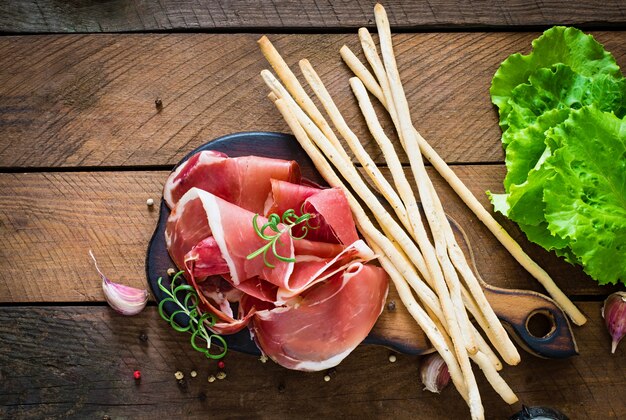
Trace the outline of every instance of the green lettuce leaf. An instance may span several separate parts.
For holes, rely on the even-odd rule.
[[[539,245],[548,250],[555,250],[557,255],[565,257],[566,261],[572,263],[576,263],[576,258],[568,248],[569,242],[568,240],[554,235],[549,231],[547,222],[543,221],[536,225],[521,223],[510,217],[509,212],[509,206],[507,202],[508,194],[494,194],[488,191],[487,193],[494,207],[494,210],[501,213],[517,223],[520,228],[525,234],[530,241]]]
[[[562,64],[557,64],[549,68],[543,68],[539,69],[529,77],[529,82],[518,86],[514,88],[508,100],[510,111],[501,117],[501,122],[510,128],[506,131],[523,129],[536,121],[538,117],[549,111],[560,109],[579,109],[583,106],[595,104],[600,109],[606,111],[612,111],[619,116],[623,116],[626,105],[626,80],[603,74],[592,77],[584,76],[573,71],[569,66]]]
[[[528,179],[523,183],[519,185],[515,184],[510,187],[507,202],[509,208],[508,217],[517,222],[523,224],[537,225],[545,221],[544,211],[543,194],[544,186],[547,179],[554,175],[551,169],[543,165],[546,159],[550,154],[550,148],[545,148],[544,153],[536,165],[528,174]]]
[[[493,78],[490,90],[492,101],[498,108],[501,116],[506,116],[511,109],[507,102],[513,91],[517,86],[528,82],[530,76],[540,68],[549,68],[558,63],[566,64],[576,73],[589,77],[603,74],[617,78],[622,78],[619,67],[610,53],[604,50],[603,46],[592,37],[575,28],[556,26],[546,31],[538,38],[532,42],[533,51],[527,55],[515,54],[508,57],[500,66]],[[507,127],[505,123],[501,123],[504,131]]]
[[[508,194],[496,193],[492,193],[491,191],[487,191],[487,194],[491,202],[494,207],[494,211],[499,212],[504,215],[508,216],[509,207],[507,201]]]
[[[529,240],[549,250],[565,250],[568,246],[568,241],[550,232],[544,215],[545,207],[543,200],[543,189],[547,178],[555,174],[551,171],[546,169],[543,164],[549,155],[551,151],[544,146],[544,152],[536,164],[536,167],[529,171],[527,180],[519,185],[513,184],[507,194],[494,194],[487,192],[495,210],[503,214],[518,224]]]
[[[535,167],[546,148],[546,131],[566,120],[570,113],[570,109],[554,109],[546,112],[542,115],[533,123],[521,130],[507,130],[503,135],[503,143],[506,139],[507,144],[505,160],[507,172],[504,182],[505,189],[508,193],[512,185],[520,185],[527,181],[530,171]]]
[[[626,120],[620,119],[611,113],[601,111],[593,107],[585,107],[572,112],[568,120],[551,130],[548,136],[555,148],[542,166],[554,174],[547,178],[544,185],[545,219],[552,234],[568,240],[572,251],[587,273],[601,284],[621,282],[626,283]]]
[[[532,43],[533,49],[529,55],[514,54],[504,61],[494,76],[490,90],[493,103],[498,107],[507,172],[504,182],[505,194],[488,194],[495,209],[517,223],[528,239],[574,264],[580,264],[587,273],[601,284],[626,282],[626,118],[622,119],[626,113],[626,83],[613,57],[593,37],[573,28],[553,27]]]
[[[576,263],[576,258],[569,248],[569,241],[561,237],[551,234],[548,228],[548,223],[545,221],[537,225],[518,223],[518,225],[530,241],[539,245],[545,249],[550,251],[553,250],[560,256],[565,257],[566,261],[572,263]]]

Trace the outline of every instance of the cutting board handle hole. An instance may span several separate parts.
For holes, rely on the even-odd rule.
[[[553,314],[547,310],[535,310],[528,316],[526,323],[526,328],[529,334],[538,339],[547,339],[555,333],[556,329],[556,323]]]

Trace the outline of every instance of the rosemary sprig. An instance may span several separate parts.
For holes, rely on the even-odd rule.
[[[310,213],[303,213],[303,208],[301,208],[302,215],[298,216],[293,209],[286,210],[281,217],[277,214],[273,213],[268,216],[268,222],[259,227],[257,221],[259,215],[255,214],[252,220],[253,226],[255,231],[258,236],[268,243],[249,254],[246,258],[250,260],[262,254],[265,265],[270,268],[275,268],[275,266],[267,261],[267,253],[270,249],[274,256],[279,260],[285,262],[295,262],[295,258],[291,258],[280,255],[276,248],[277,244],[281,243],[280,239],[282,235],[287,234],[296,240],[303,239],[308,233],[309,229],[316,229],[320,226],[311,226],[308,221],[316,216]],[[302,225],[302,235],[296,237],[292,233],[292,228],[298,225]],[[282,223],[284,226],[281,230],[278,225]],[[269,228],[270,232],[266,233]]]
[[[159,303],[158,310],[161,317],[170,324],[173,329],[179,332],[191,332],[191,344],[194,349],[204,354],[207,358],[214,359],[221,359],[227,352],[227,345],[224,339],[220,336],[216,334],[211,334],[206,327],[206,323],[210,327],[217,323],[213,314],[207,313],[200,314],[198,308],[199,297],[197,293],[193,287],[182,282],[181,277],[183,271],[179,271],[172,279],[169,289],[162,284],[162,278],[159,278],[157,282],[160,290],[168,296]],[[175,317],[180,314],[188,315],[189,321],[187,326],[181,326],[175,321]],[[210,352],[213,339],[219,341],[223,351],[217,355]],[[169,301],[178,308],[169,316],[164,312],[164,306]],[[185,293],[181,301],[178,295],[183,293]]]

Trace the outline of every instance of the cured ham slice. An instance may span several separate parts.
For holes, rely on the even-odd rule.
[[[197,244],[190,252],[185,255],[184,260],[185,267],[192,272],[196,279],[200,279],[209,276],[227,274],[229,270],[227,263],[223,258],[214,236],[210,236]],[[193,265],[189,264],[193,261]]]
[[[241,292],[234,289],[226,282],[221,281],[219,278],[210,278],[198,284],[191,274],[189,280],[192,286],[197,290],[200,301],[198,305],[200,312],[208,312],[212,314],[216,317],[216,323],[210,329],[219,334],[233,334],[240,331],[247,326],[250,319],[255,314],[255,309],[251,308],[245,313],[240,312],[237,319],[234,315],[229,301],[241,300]]]
[[[166,182],[164,188],[163,196],[169,208],[173,208],[183,195],[192,187],[196,187],[210,191],[219,196],[228,199],[231,195],[230,184],[235,182],[234,173],[231,168],[232,164],[226,154],[215,151],[203,151],[193,155],[179,166],[171,173]]]
[[[187,193],[177,204],[172,210],[166,223],[165,239],[169,254],[176,266],[180,269],[185,269],[185,257],[197,244],[211,235],[211,231],[205,213],[204,206],[198,196],[196,192]]]
[[[332,258],[342,252],[345,247],[340,244],[315,241],[311,241],[307,239],[301,239],[294,242],[295,255],[302,255],[315,256],[321,258]]]
[[[336,366],[367,336],[383,309],[388,289],[388,277],[381,268],[354,262],[344,271],[336,274],[325,282],[319,283],[308,289],[302,295],[298,305],[256,311],[250,326],[255,340],[262,351],[278,364],[291,369],[306,371],[320,371]],[[249,307],[253,304],[247,299],[241,303]]]
[[[243,293],[261,301],[271,303],[272,305],[276,302],[278,287],[275,285],[258,277],[256,277],[240,283],[236,288]]]
[[[323,189],[300,185],[289,182],[273,179],[271,183],[271,193],[265,205],[265,215],[272,213],[282,215],[287,209],[294,209],[299,215],[301,211],[318,216],[310,223],[317,229],[310,229],[307,234],[307,239],[311,240],[334,243],[350,244],[358,240],[358,236],[349,204],[342,190],[338,188],[329,188]],[[303,229],[299,226],[294,229],[294,236],[301,236]]]
[[[341,189],[337,188],[322,189],[318,194],[313,195],[306,200],[304,210],[307,212],[314,212],[320,215],[324,221],[330,228],[341,244],[350,244],[359,239],[350,207],[345,195]],[[308,239],[316,239],[315,233]],[[316,238],[322,241],[325,237],[321,236]]]
[[[248,324],[255,312],[251,311],[241,318],[231,322],[227,321],[219,321],[215,323],[212,327],[209,327],[210,330],[218,334],[228,335],[237,333],[245,328]]]
[[[202,294],[203,298],[208,300],[211,304],[213,306],[219,309],[224,315],[217,318],[221,319],[232,319],[234,322],[234,314],[230,302],[237,302],[242,298],[243,294],[241,291],[235,288],[227,281],[219,276],[211,277],[197,284],[197,290],[199,294]]]
[[[265,202],[271,190],[271,180],[274,179],[298,183],[301,179],[299,165],[294,161],[290,161],[252,156],[247,156],[231,159],[236,163],[237,173],[237,179],[240,186],[239,193],[235,200],[231,202],[255,213],[262,214]]]
[[[289,209],[299,210],[305,200],[309,197],[318,193],[322,188],[318,188],[294,183],[281,181],[276,179],[271,179],[271,193],[265,205],[264,213],[267,217],[270,213],[275,213],[281,215],[285,211]]]
[[[165,183],[163,196],[168,206],[172,209],[176,204],[191,188],[195,187],[211,193],[227,201],[256,213],[262,213],[264,205],[271,188],[271,179],[276,179],[299,183],[301,178],[299,167],[295,161],[291,161],[253,156],[230,158],[222,153],[214,151],[203,151],[195,154],[173,171]]]
[[[325,280],[337,273],[345,270],[350,265],[355,262],[366,262],[371,260],[376,257],[372,250],[361,240],[357,240],[346,248],[332,259],[324,259],[306,256],[296,256],[296,263],[287,288],[278,288],[276,299],[276,303],[281,304],[298,295],[315,284]]]
[[[253,226],[253,221],[255,214],[222,199],[210,193],[194,188],[186,194],[197,194],[203,205],[210,228],[223,258],[228,266],[232,283],[236,286],[240,283],[255,276],[259,276],[280,287],[288,287],[290,276],[293,270],[294,263],[279,260],[270,249],[265,259],[261,256],[249,260],[247,256],[267,244],[265,240],[257,235]],[[276,246],[277,253],[285,258],[294,259],[294,248],[292,238],[288,235],[283,235],[280,242]],[[268,221],[260,215],[255,222],[260,227]],[[285,225],[279,224],[277,228],[282,229]],[[267,267],[265,260],[274,267]]]
[[[232,158],[218,152],[200,152],[176,169],[167,180],[164,190],[164,198],[172,210],[166,224],[165,240],[174,264],[184,270],[187,281],[199,292],[199,311],[212,313],[217,321],[210,329],[219,334],[234,334],[247,326],[260,349],[278,363],[288,368],[307,371],[323,370],[338,364],[366,337],[382,311],[388,288],[388,277],[381,268],[365,264],[376,256],[358,236],[350,208],[343,190],[334,188],[321,188],[301,180],[298,165],[294,162],[252,156]],[[311,213],[310,228],[305,232],[302,225],[295,225],[290,232],[284,232],[285,225],[279,222],[276,227],[282,233],[275,249],[248,260],[248,256],[269,243],[255,231],[253,220],[260,229],[272,214],[281,215],[291,208],[298,214]],[[268,230],[264,233],[271,235],[280,233]]]
[[[331,277],[335,274],[344,270],[354,262],[366,262],[374,258],[376,254],[360,239],[344,249],[338,254],[332,258],[323,258],[307,255],[295,255],[296,261],[294,268],[289,280],[288,288],[277,286],[257,276],[239,283],[237,289],[260,300],[273,303],[277,305],[283,305],[308,288]],[[227,279],[233,284],[228,275],[223,277]]]

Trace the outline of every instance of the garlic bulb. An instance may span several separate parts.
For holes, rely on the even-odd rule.
[[[147,303],[149,294],[146,289],[140,289],[115,283],[111,281],[100,271],[95,258],[91,250],[88,251],[94,262],[95,267],[102,280],[102,286],[105,297],[108,303],[114,310],[123,315],[136,315],[144,309]]]
[[[424,389],[435,393],[439,393],[447,386],[450,381],[450,375],[446,364],[442,357],[437,353],[432,353],[423,359],[420,366],[420,374],[421,380],[425,387]]]
[[[615,292],[608,297],[605,301],[602,310],[602,315],[608,330],[612,338],[612,346],[611,353],[615,353],[617,346],[626,333],[626,292]]]

